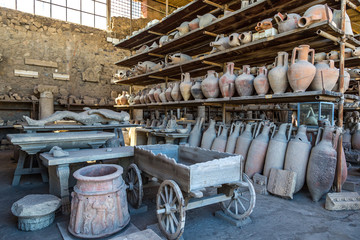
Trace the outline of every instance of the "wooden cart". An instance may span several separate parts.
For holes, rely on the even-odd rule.
[[[252,212],[255,205],[256,197],[253,185],[248,177],[243,173],[242,164],[243,158],[242,156],[186,146],[182,146],[167,144],[163,145],[147,145],[135,147],[134,152],[134,164],[130,165],[126,173],[125,180],[128,186],[128,190],[127,194],[129,203],[136,208],[140,207],[143,195],[143,182],[152,177],[156,177],[161,184],[158,191],[156,199],[157,215],[160,229],[165,234],[168,239],[178,239],[183,234],[185,223],[185,211],[205,206],[216,203],[220,203],[224,213],[235,219],[241,220],[249,216]],[[204,197],[204,193],[208,187],[213,187],[217,189],[217,193],[209,196]]]

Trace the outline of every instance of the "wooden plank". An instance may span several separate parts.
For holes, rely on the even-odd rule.
[[[41,60],[35,59],[25,58],[25,64],[28,65],[38,66],[54,68],[58,68],[58,66],[57,62],[54,62],[45,60]]]
[[[70,80],[70,75],[67,74],[53,73],[53,79],[57,80],[68,81]]]
[[[38,72],[33,71],[21,70],[15,69],[14,71],[14,75],[18,77],[25,77],[34,78],[38,78]]]

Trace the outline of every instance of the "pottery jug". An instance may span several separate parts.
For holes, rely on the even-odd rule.
[[[250,31],[246,32],[244,32],[239,35],[239,37],[241,44],[245,44],[251,42],[252,40],[252,32]]]
[[[314,49],[310,49],[310,45],[301,45],[293,49],[290,68],[289,66],[287,74],[289,83],[294,92],[304,92],[310,85],[315,75],[316,69],[314,65],[314,56],[315,52]],[[310,52],[312,55],[312,61],[308,63],[308,55]],[[295,60],[297,51],[299,56],[296,62]]]
[[[182,73],[182,81],[180,85],[180,88],[181,94],[184,100],[185,101],[189,100],[191,96],[191,92],[192,83],[190,78],[190,74],[188,73]]]
[[[141,46],[138,50],[135,51],[136,54],[142,53],[149,50],[149,47],[146,45]]]
[[[135,97],[134,94],[130,94],[128,98],[128,100],[127,100],[129,105],[134,105],[135,103],[135,99],[134,101]]]
[[[344,184],[347,178],[348,173],[347,168],[346,158],[344,148],[344,146],[342,146],[341,153],[341,186]],[[339,138],[342,133],[342,132],[341,128],[337,127],[336,128],[334,139],[334,147],[335,151],[337,151]],[[334,185],[336,185],[335,181],[334,180]]]
[[[231,126],[230,132],[230,136],[229,136],[227,141],[226,146],[225,152],[233,154],[235,151],[236,143],[240,133],[240,129],[243,128],[243,124],[240,122],[236,122],[238,123],[233,123]]]
[[[244,169],[244,165],[246,161],[247,157],[248,150],[253,139],[256,129],[256,124],[252,123],[248,123],[245,128],[245,129],[237,139],[236,144],[235,150],[235,154],[242,155],[244,159],[243,165],[242,166],[243,171]]]
[[[334,88],[339,77],[339,70],[335,67],[333,59],[328,61],[326,60],[322,61],[315,64],[316,69],[316,73],[314,79],[311,84],[310,86],[312,90],[316,91],[320,91],[324,89],[330,91]]]
[[[194,30],[198,28],[199,28],[199,18],[197,18],[193,19],[192,21],[190,21],[188,25],[189,25],[189,27],[190,31]]]
[[[339,52],[337,51],[330,51],[326,56],[327,60],[338,60],[339,58]]]
[[[316,22],[323,21],[327,20],[332,21],[333,16],[332,12],[328,6],[326,5],[314,5],[306,10],[303,16],[299,19],[298,26],[301,28],[308,26]]]
[[[145,104],[146,103],[145,100],[145,96],[146,92],[147,91],[143,90],[142,91],[139,99],[141,104]]]
[[[138,92],[134,99],[134,103],[136,104],[140,104],[141,103],[140,100],[141,92]]]
[[[172,92],[172,86],[174,85],[170,84],[169,85],[167,89],[166,88],[165,94],[167,101],[172,102],[170,101],[174,101],[172,98],[171,94]]]
[[[350,74],[346,71],[344,71],[344,92],[346,92],[348,90],[350,82]],[[333,89],[331,90],[334,91],[339,91],[339,78]]]
[[[216,20],[216,17],[209,13],[207,13],[202,16],[198,16],[199,20],[199,27],[202,28],[208,25],[213,21]]]
[[[345,58],[349,58],[352,57],[353,53],[353,50],[350,48],[345,48],[344,55]]]
[[[259,67],[257,76],[254,80],[254,87],[258,95],[262,96],[266,94],[268,94],[267,93],[269,89],[269,82],[267,76],[267,70],[265,66],[261,67]]]
[[[286,151],[284,169],[296,172],[296,182],[295,189],[294,193],[298,192],[304,185],[306,177],[306,173],[308,161],[310,154],[311,148],[311,144],[308,139],[306,133],[306,129],[307,129],[305,125],[301,125],[298,129],[297,133],[294,139],[291,139],[289,143]]]
[[[159,46],[155,40],[149,48],[151,50],[155,48],[159,47]]]
[[[336,164],[337,160],[337,154],[333,147],[333,127],[329,126],[325,126],[325,129],[319,128],[318,134],[316,139],[315,146],[312,148],[307,169],[306,181],[308,188],[314,202],[319,201],[322,196],[329,191],[333,183],[335,175]],[[319,143],[321,132],[323,132],[322,139]]]
[[[238,33],[232,33],[229,37],[229,45],[232,47],[240,46],[240,42],[239,35]]]
[[[210,45],[212,48],[213,46],[213,51],[222,51],[227,49],[231,47],[229,40],[229,37],[225,37],[225,36],[221,34],[216,37],[215,41],[211,42]]]
[[[162,90],[160,94],[159,93],[159,97],[162,103],[163,101],[163,103],[167,102],[165,90]]]
[[[157,65],[156,63],[149,61],[145,61],[143,62],[139,62],[137,65],[137,70],[142,73],[145,73],[153,71],[152,68]]]
[[[210,149],[216,137],[216,133],[215,124],[216,124],[215,120],[211,119],[210,120],[209,126],[208,128],[203,134],[201,142],[201,148],[208,149]]]
[[[271,128],[273,128],[272,135],[274,134],[276,126],[274,124],[270,124],[262,122],[259,126],[257,130],[257,132],[254,139],[251,143],[250,147],[248,151],[247,157],[245,165],[245,172],[251,179],[255,173],[262,173],[266,154],[267,149],[270,137],[269,135]],[[259,132],[261,128],[261,126],[263,126],[263,130],[262,131],[260,135]]]
[[[355,127],[355,130],[352,136],[351,143],[352,141],[352,149],[356,150],[360,150],[360,123],[357,123]]]
[[[298,22],[301,16],[295,13],[286,14],[282,15],[279,11],[274,17],[275,20],[278,26],[278,32],[281,33],[292,30],[298,28]]]
[[[209,70],[207,73],[206,78],[202,81],[201,86],[202,91],[203,95],[207,98],[217,98],[219,94],[219,82],[218,73],[217,73],[213,70]]]
[[[126,95],[126,91],[123,91],[121,96],[120,97],[120,102],[121,104],[119,105],[126,105],[128,103],[128,99]]]
[[[202,81],[200,78],[196,80],[195,83],[191,88],[191,93],[195,100],[196,99],[203,99],[204,97],[204,96],[202,92],[201,85]]]
[[[272,90],[273,90],[274,94],[278,94],[285,93],[286,90],[288,86],[287,72],[288,70],[288,53],[286,52],[278,52],[278,56],[275,59],[275,67],[270,70],[268,74],[269,83]]]
[[[180,101],[182,98],[180,90],[180,84],[179,82],[175,82],[172,89],[171,94],[172,99],[175,101]]]
[[[156,103],[154,96],[155,90],[157,89],[153,88],[149,91],[148,96],[148,97],[151,103]]]
[[[272,28],[272,19],[270,18],[266,19],[265,19],[257,23],[256,27],[255,28],[256,31],[261,32]]]
[[[122,95],[120,93],[116,99],[115,97],[115,103],[118,105],[122,105],[121,100],[120,99]]]
[[[292,124],[290,123],[284,123],[282,124],[281,124],[278,131],[274,137],[270,140],[267,151],[266,155],[264,168],[263,173],[264,176],[269,177],[270,172],[271,168],[279,169],[283,169],[284,167],[285,156],[288,143],[289,140],[291,135],[292,128]]]
[[[166,65],[171,64],[177,64],[184,63],[184,62],[192,60],[192,57],[188,55],[181,53],[174,53],[176,54],[168,55],[165,58],[165,63]]]
[[[215,138],[211,147],[211,150],[222,152],[224,152],[226,148],[227,139],[228,131],[228,127],[227,129],[226,125],[220,125],[218,130],[217,137]]]
[[[182,22],[184,23],[180,24],[180,26],[176,28],[179,32],[181,36],[184,35],[190,31],[189,26],[189,22]]]
[[[327,56],[328,55],[324,52],[318,52],[320,53],[316,53],[314,59],[315,62],[320,62],[324,60],[326,60]]]
[[[197,118],[196,124],[195,125],[190,133],[188,142],[189,146],[195,147],[199,147],[201,143],[202,131],[201,132],[202,125],[204,121],[204,118]]]
[[[168,36],[166,35],[164,35],[160,37],[159,42],[159,47],[162,47],[167,41],[168,43]]]
[[[162,91],[161,90],[161,86],[159,85],[157,85],[156,90],[154,92],[154,98],[157,103],[160,103],[161,102],[160,97],[159,97]]]
[[[235,81],[235,85],[237,92],[239,96],[250,96],[253,94],[254,86],[253,84],[254,80],[255,77],[251,74],[250,73],[250,66],[248,65],[244,65],[243,68],[243,73],[236,78]]]
[[[228,98],[233,96],[235,92],[235,81],[236,77],[234,73],[234,64],[233,62],[229,62],[228,64],[227,62],[227,72],[219,78],[219,85],[222,96]]]

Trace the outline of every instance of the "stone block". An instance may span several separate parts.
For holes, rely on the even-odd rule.
[[[217,211],[216,213],[215,211],[215,216],[226,221],[235,226],[240,228],[251,223],[252,223],[252,221],[250,217],[244,218],[246,219],[238,220],[233,218],[227,215],[222,211]]]
[[[256,173],[253,177],[253,181],[255,192],[258,194],[264,195],[268,195],[267,186],[267,177],[258,173]]]
[[[296,173],[292,171],[276,169],[272,168],[270,172],[267,189],[269,192],[275,195],[287,198],[293,199],[293,194],[295,190],[296,180]]]
[[[147,229],[140,232],[133,233],[125,236],[117,237],[110,240],[145,240],[143,239],[152,240],[161,240],[161,239],[154,231],[150,229]]]
[[[160,239],[164,240],[168,240],[167,239],[163,233],[161,231],[158,225],[158,223],[150,225],[149,224],[146,228],[146,229],[150,229],[151,230],[160,237]],[[183,236],[179,236],[181,237],[177,240],[184,240]]]
[[[360,208],[360,195],[356,192],[340,192],[338,193],[328,193],[326,197],[325,208],[328,210],[359,210]]]

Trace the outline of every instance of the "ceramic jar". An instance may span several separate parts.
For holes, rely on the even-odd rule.
[[[235,81],[236,77],[234,73],[234,64],[233,62],[229,62],[228,64],[227,62],[227,72],[219,78],[219,85],[222,96],[228,98],[233,96],[235,92]]]
[[[163,89],[159,95],[159,97],[162,103],[163,101],[163,103],[167,102],[165,90]]]
[[[182,73],[182,80],[180,86],[180,91],[182,96],[184,100],[185,101],[189,100],[191,96],[191,91],[192,83],[190,78],[190,74],[188,73]]]
[[[316,62],[320,62],[324,60],[326,60],[327,56],[328,55],[324,52],[320,52],[315,54],[315,58],[314,61]]]
[[[259,67],[257,76],[254,80],[254,87],[258,95],[262,96],[266,94],[268,94],[267,93],[269,89],[269,82],[267,76],[267,70],[265,66],[261,67]]]
[[[281,33],[292,30],[298,28],[298,22],[301,16],[295,13],[286,14],[282,15],[279,11],[274,17],[275,20],[278,26],[278,32]]]
[[[327,60],[338,60],[339,58],[339,52],[337,51],[330,51],[326,56]]]
[[[236,78],[235,81],[235,85],[237,92],[239,96],[250,96],[253,94],[254,86],[253,81],[254,83],[254,76],[250,74],[250,66],[248,65],[244,65],[243,68],[243,73]]]
[[[179,32],[180,36],[184,35],[190,31],[189,24],[189,22],[185,22],[187,21],[183,22],[184,23],[180,24],[180,26],[176,28]]]
[[[156,102],[154,96],[155,91],[156,89],[155,88],[151,88],[151,89],[148,94],[148,99],[149,99],[151,103],[155,103]]]
[[[192,31],[198,28],[199,28],[199,18],[197,18],[193,19],[192,21],[190,21],[188,25],[189,25],[189,26],[190,31]]]
[[[175,101],[181,101],[182,98],[180,90],[180,84],[179,82],[175,82],[172,89],[171,94],[172,99]]]
[[[172,101],[173,101],[171,94],[172,92],[172,86],[174,85],[170,84],[169,85],[167,89],[166,88],[165,94],[167,101],[171,102]]]
[[[216,131],[215,127],[216,123],[215,120],[211,119],[210,120],[209,126],[208,128],[203,134],[201,142],[201,148],[207,149],[211,149],[212,144],[216,137]]]
[[[315,52],[314,49],[310,49],[310,45],[301,45],[298,47],[294,48],[292,53],[291,64],[288,70],[287,74],[290,86],[295,92],[304,92],[310,85],[314,78],[316,71],[314,64],[314,56]],[[310,52],[312,55],[311,62],[308,62],[308,56]],[[298,58],[296,61],[295,58],[298,51]]]
[[[202,125],[204,121],[204,118],[197,118],[197,119],[196,123],[194,127],[190,133],[188,142],[189,146],[195,147],[199,147],[201,143],[202,131],[201,132]]]
[[[248,150],[253,139],[253,134],[254,136],[253,129],[256,130],[256,124],[250,123],[248,123],[245,128],[245,129],[237,139],[236,144],[235,150],[235,154],[242,155],[244,158],[244,163],[246,162]],[[242,167],[243,171],[244,169],[244,165]]]
[[[219,80],[218,75],[215,71],[211,70],[210,69],[207,73],[206,78],[202,81],[201,86],[202,91],[203,95],[207,98],[217,98],[219,94]]]
[[[233,123],[231,126],[230,132],[230,136],[229,136],[227,141],[226,146],[225,152],[233,154],[235,151],[236,143],[239,136],[241,127],[243,127],[243,124],[240,122],[236,122],[238,123]]]
[[[273,90],[274,94],[280,94],[285,93],[286,90],[288,86],[287,72],[288,70],[288,53],[286,52],[278,52],[278,55],[275,60],[275,67],[270,70],[268,74],[269,83],[272,90]]]
[[[339,71],[336,67],[335,69],[334,61],[332,60],[326,61],[328,60],[324,60],[315,64],[316,69],[316,73],[314,79],[311,84],[310,86],[312,90],[316,91],[320,91],[324,89],[330,91],[334,88],[336,84],[339,77]]]
[[[214,141],[212,145],[211,150],[222,152],[225,152],[227,140],[228,132],[228,128],[225,126],[227,125],[220,125],[219,127],[217,136]]]
[[[350,131],[350,129],[345,129],[345,133],[344,131],[342,142],[343,142],[343,147],[346,149],[351,149],[351,136],[352,138]]]
[[[77,237],[89,239],[92,238],[103,238],[121,230],[126,227],[130,220],[128,209],[126,194],[126,186],[122,178],[123,169],[119,165],[111,164],[95,164],[79,169],[74,173],[74,177],[77,181],[76,185],[72,194],[70,222],[69,223],[68,229],[71,234]]]
[[[352,149],[356,150],[360,150],[360,123],[357,123],[355,128],[355,132],[353,133],[351,141],[352,143]]]
[[[215,41],[211,42],[210,45],[212,48],[213,46],[213,51],[222,51],[227,49],[231,47],[229,40],[229,37],[225,37],[225,36],[221,34],[216,37]]]
[[[161,86],[159,85],[157,85],[156,90],[154,92],[154,98],[157,103],[160,103],[161,102],[160,95],[162,91],[161,90]]]
[[[114,100],[118,103],[116,104],[122,105],[126,105],[128,102],[128,98],[126,96],[126,91],[123,91],[121,96],[120,94],[119,97],[116,99]]]
[[[240,42],[239,35],[238,33],[232,33],[229,37],[229,45],[232,47],[240,46]]]
[[[191,88],[191,94],[194,98],[195,99],[203,99],[204,97],[203,93],[202,92],[201,85],[202,81],[201,79],[197,79],[194,84]]]
[[[250,31],[246,32],[244,32],[239,35],[239,37],[241,44],[245,44],[251,42],[252,40],[252,32]]]
[[[306,27],[314,23],[321,21],[329,20],[331,23],[333,16],[333,14],[330,8],[326,5],[314,5],[306,10],[303,16],[299,19],[298,26],[301,28]]]
[[[201,16],[199,15],[197,16],[199,19],[199,27],[202,28],[208,25],[213,21],[216,20],[216,17],[209,13],[205,14]]]
[[[141,104],[145,104],[146,103],[145,100],[145,95],[146,91],[144,90],[142,90],[141,93],[139,100]]]
[[[346,71],[344,71],[344,92],[346,92],[347,91],[349,87],[350,81],[351,78],[349,73]],[[332,90],[333,91],[341,91],[339,90],[339,86],[340,76],[337,82]]]

